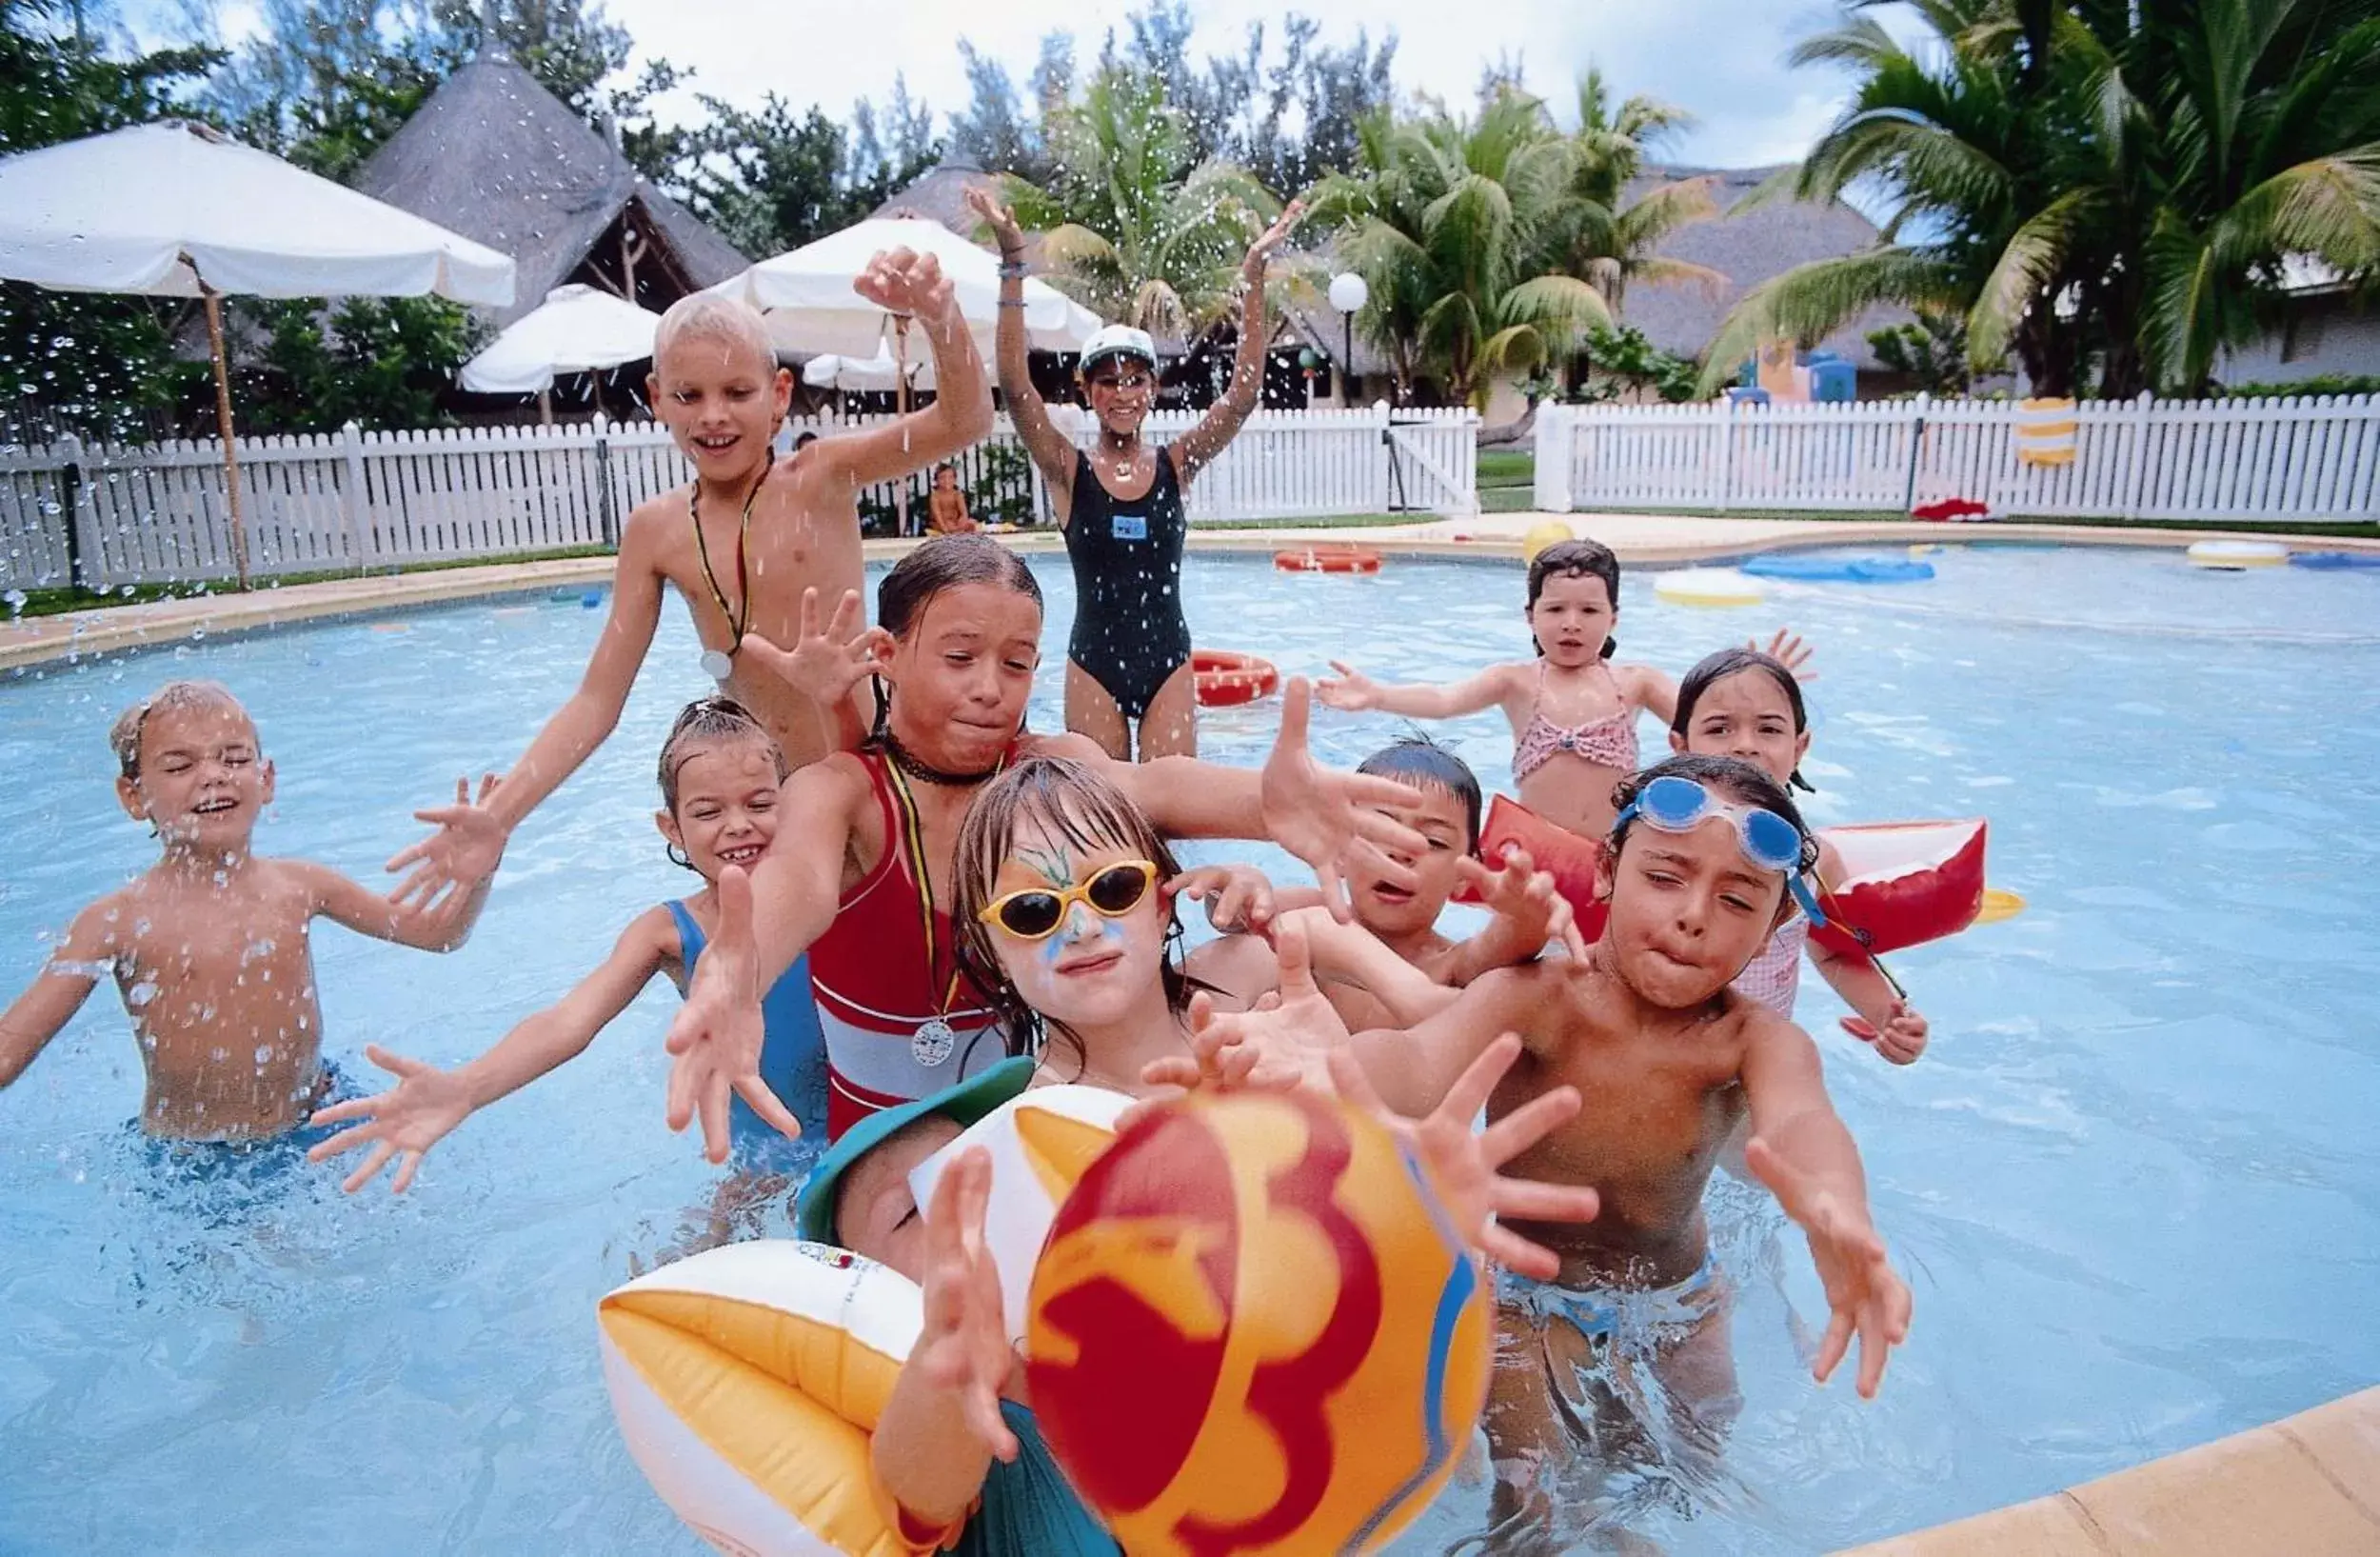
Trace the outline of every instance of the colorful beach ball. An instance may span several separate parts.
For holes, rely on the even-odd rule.
[[[1030,1287],[1026,1345],[1028,1381],[1041,1430],[1073,1483],[1133,1557],[1360,1552],[1382,1545],[1430,1503],[1464,1451],[1483,1407],[1491,1362],[1492,1312],[1487,1294],[1424,1171],[1381,1127],[1325,1098],[1244,1093],[1197,1096],[1136,1121],[1088,1170],[1060,1208]]]

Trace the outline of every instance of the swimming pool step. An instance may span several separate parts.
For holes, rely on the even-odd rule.
[[[2291,1417],[2070,1488],[2065,1492],[1857,1548],[1844,1557],[2229,1557],[2255,1552],[2295,1557],[2367,1557],[2380,1550],[2380,1387]]]

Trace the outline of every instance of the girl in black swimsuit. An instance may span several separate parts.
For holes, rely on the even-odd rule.
[[[999,239],[1003,260],[998,346],[1000,384],[1020,436],[1043,474],[1066,539],[1077,585],[1077,607],[1068,657],[1065,708],[1067,729],[1090,737],[1118,760],[1196,754],[1195,687],[1179,584],[1184,538],[1183,489],[1225,447],[1259,402],[1265,341],[1263,286],[1266,260],[1303,212],[1295,201],[1250,249],[1242,267],[1245,299],[1235,368],[1228,390],[1199,424],[1162,449],[1144,442],[1140,431],[1156,394],[1157,365],[1148,335],[1139,329],[1107,326],[1087,344],[1080,368],[1099,430],[1095,448],[1081,451],[1053,422],[1029,379],[1022,306],[1022,234],[1008,210],[979,189],[967,198]]]

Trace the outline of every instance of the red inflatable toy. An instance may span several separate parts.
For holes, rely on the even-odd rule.
[[[1582,938],[1590,944],[1599,937],[1608,914],[1607,905],[1597,899],[1595,888],[1596,868],[1602,855],[1602,844],[1547,821],[1518,802],[1498,794],[1492,798],[1481,830],[1478,854],[1490,868],[1499,868],[1512,848],[1527,850],[1536,868],[1552,873],[1558,890],[1573,906]],[[1479,897],[1466,886],[1456,892],[1455,901],[1477,904]]]
[[[1883,954],[1956,933],[1974,924],[1984,903],[1987,824],[1983,818],[1958,820],[1891,823],[1825,828],[1819,834],[1840,857],[1842,880],[1828,883],[1820,900],[1830,923],[1812,931],[1816,942],[1844,955]]]
[[[1277,669],[1271,663],[1251,655],[1224,650],[1194,649],[1192,657],[1197,702],[1203,707],[1223,707],[1242,705],[1271,694],[1279,683]]]
[[[1375,574],[1381,569],[1381,554],[1375,550],[1358,546],[1323,544],[1300,549],[1278,551],[1273,560],[1278,570],[1294,572],[1302,571],[1332,573]]]

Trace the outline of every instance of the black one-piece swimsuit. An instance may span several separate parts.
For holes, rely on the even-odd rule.
[[[1068,657],[1101,685],[1126,718],[1138,723],[1166,681],[1191,658],[1191,638],[1181,607],[1180,583],[1186,528],[1180,490],[1169,450],[1158,450],[1156,477],[1148,492],[1134,500],[1118,499],[1099,481],[1088,455],[1079,451],[1070,519],[1064,533],[1075,580],[1077,600]]]

